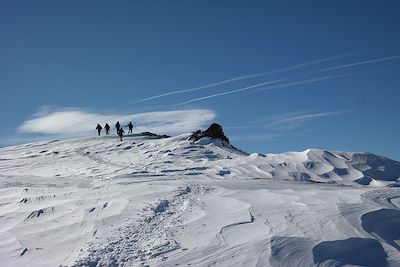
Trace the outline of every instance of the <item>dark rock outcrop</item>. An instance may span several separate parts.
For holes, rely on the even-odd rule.
[[[150,132],[142,132],[141,134],[145,136],[149,136],[157,138],[168,138],[171,136],[165,135],[160,135]]]
[[[225,143],[229,144],[229,140],[225,135],[221,126],[222,125],[216,124],[218,123],[213,123],[207,130],[203,131],[199,130],[193,133],[189,138],[189,140],[193,140],[196,141],[204,137],[208,137],[212,139],[218,139],[224,142]]]

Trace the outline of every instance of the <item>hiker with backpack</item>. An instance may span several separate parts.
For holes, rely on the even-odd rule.
[[[105,126],[104,124],[104,129],[106,129],[106,135],[110,135],[110,124],[109,126],[107,122]]]
[[[123,140],[123,136],[124,132],[123,128],[119,128],[119,131],[118,129],[117,133],[120,138],[121,143]]]
[[[117,123],[115,125],[117,131],[117,135],[120,128],[121,128],[120,123],[118,120]]]
[[[133,132],[133,126],[132,122],[128,122],[130,123],[124,127],[128,127],[129,129],[128,134],[132,134]]]
[[[104,128],[106,131],[106,135],[110,135],[109,131],[110,129],[110,127],[108,123],[106,123],[104,127]]]
[[[98,136],[100,136],[102,128],[103,127],[99,124],[97,124],[96,128],[98,132]]]

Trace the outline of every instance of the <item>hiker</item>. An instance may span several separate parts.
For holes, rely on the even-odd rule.
[[[121,142],[123,141],[123,135],[124,131],[123,128],[119,128],[119,131],[118,129],[117,133],[120,138]]]
[[[133,131],[132,133],[133,127],[133,126],[132,122],[128,122],[130,123],[124,127],[128,127],[129,129],[128,134],[131,133],[132,135]]]
[[[106,131],[106,135],[110,135],[109,131],[110,129],[110,127],[107,122],[104,127],[104,128]]]
[[[117,123],[115,125],[117,131],[117,135],[120,128],[121,128],[120,123],[118,120]]]
[[[102,126],[99,124],[98,123],[96,128],[98,132],[98,135],[99,137],[102,129]]]

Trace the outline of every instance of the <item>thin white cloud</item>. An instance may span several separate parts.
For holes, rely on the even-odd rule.
[[[375,63],[379,62],[392,60],[400,58],[400,56],[393,56],[389,57],[380,58],[372,60],[358,62],[347,64],[335,66],[328,68],[327,68],[321,71],[327,71],[339,69],[351,67],[361,65]]]
[[[237,127],[225,127],[225,129],[238,129],[236,130],[245,129],[252,129],[250,135],[247,130],[244,134],[230,136],[230,141],[253,141],[268,140],[290,135],[303,135],[311,132],[313,128],[307,127],[309,128],[296,129],[313,120],[321,119],[326,117],[340,115],[348,113],[350,112],[348,111],[314,112],[295,111],[297,112],[289,112],[265,118],[258,119]],[[297,131],[289,131],[295,129]]]
[[[261,129],[259,128],[267,129],[271,131],[277,131],[288,130],[300,127],[309,121],[319,119],[324,117],[340,115],[350,113],[350,111],[341,111],[319,112],[315,112],[297,111],[295,112],[289,112],[267,117],[261,118],[254,120],[250,120],[243,125],[237,126],[232,126],[224,127],[224,129],[232,130],[253,129]]]
[[[332,79],[345,76],[351,76],[349,75],[333,75],[331,76],[327,76],[323,77],[315,78],[287,83],[282,84],[263,87],[262,86],[270,84],[277,83],[284,81],[285,81],[285,79],[256,84],[251,86],[249,86],[242,88],[228,91],[220,93],[208,95],[206,96],[193,99],[189,100],[176,104],[178,106],[200,101],[225,95],[232,94],[244,91],[257,89],[255,90],[269,90],[279,88],[284,88],[298,85],[312,83],[330,79]]]
[[[296,81],[279,85],[263,87],[264,88],[260,88],[256,91],[263,90],[269,90],[279,88],[283,88],[300,85],[305,84],[313,83],[326,80],[337,78],[342,76],[337,75],[335,76],[331,75],[333,76],[326,76],[317,78],[313,78],[299,81]]]
[[[260,77],[284,72],[305,67],[332,60],[348,56],[355,53],[353,52],[347,53],[328,57],[322,58],[315,60],[283,68],[267,72],[253,74],[241,76],[236,77],[216,82],[200,86],[187,89],[181,90],[172,91],[161,94],[155,95],[150,97],[144,98],[134,102],[135,103],[143,102],[151,100],[168,96],[186,93],[196,91],[213,87],[237,81],[244,80],[252,78]]]
[[[246,87],[233,90],[215,94],[210,95],[193,99],[176,104],[177,105],[182,105],[207,99],[225,95],[230,94],[236,93],[249,90],[266,85],[281,82],[286,80],[275,80],[277,81],[273,81],[265,82],[249,86]]]
[[[299,113],[295,114],[296,113],[289,113],[280,115],[279,118],[274,119],[264,125],[265,127],[280,128],[293,129],[302,126],[307,122],[313,120],[325,117],[346,114],[344,113],[349,113],[349,111],[334,111],[330,112],[326,112],[308,113],[302,113],[304,114]]]
[[[47,110],[45,113],[42,111],[34,117],[26,121],[18,128],[18,132],[22,133],[41,134],[47,134],[67,136],[77,136],[93,134],[97,123],[103,125],[107,122],[113,127],[116,121],[119,120],[123,126],[130,121],[134,122],[136,132],[149,131],[162,134],[177,134],[187,132],[201,128],[213,120],[216,116],[214,111],[207,109],[201,109],[181,110],[153,112],[130,114],[99,114],[90,112],[80,109],[73,108],[71,109],[64,109],[53,111]]]
[[[241,80],[257,77],[258,77],[266,74],[262,73],[258,73],[260,74],[247,75],[233,78],[213,83],[201,86],[188,89],[182,90],[173,91],[157,95],[139,100],[134,103],[137,103],[142,102],[150,100],[168,96],[173,95],[185,93],[195,91],[212,87],[236,81]]]

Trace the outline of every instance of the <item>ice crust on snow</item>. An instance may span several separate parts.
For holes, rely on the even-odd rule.
[[[228,143],[205,137],[198,140],[188,140],[190,133],[178,136],[158,138],[150,135],[127,136],[122,143],[115,136],[39,142],[0,149],[0,261],[6,266],[172,266],[189,264],[195,266],[336,266],[349,265],[372,266],[400,266],[400,192],[399,185],[400,163],[371,153],[357,153],[309,149],[304,151],[265,155],[240,151]]]

